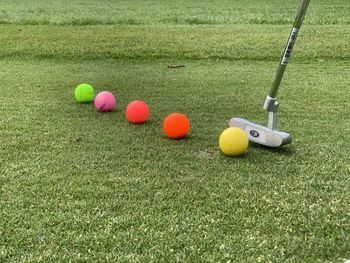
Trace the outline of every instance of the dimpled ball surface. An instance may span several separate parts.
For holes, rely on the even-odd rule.
[[[79,85],[75,88],[74,96],[75,94],[75,99],[79,102],[84,103],[93,101],[95,96],[95,92],[92,86],[84,83]]]
[[[221,134],[219,138],[219,146],[221,150],[225,155],[232,156],[238,156],[244,154],[247,150],[249,142],[248,137],[245,132],[241,129],[239,128],[232,127],[224,130]]]
[[[139,100],[135,100],[128,104],[128,105],[126,108],[125,115],[128,121],[135,124],[140,124],[146,122],[149,117],[150,113],[148,105],[143,101]]]
[[[106,112],[111,111],[114,109],[116,102],[114,95],[111,92],[107,91],[102,91],[96,95],[94,102],[96,109],[101,112]]]
[[[184,138],[188,134],[190,127],[190,122],[189,120],[184,114],[180,113],[171,113],[164,119],[163,124],[163,131],[168,138],[173,139],[180,139]]]

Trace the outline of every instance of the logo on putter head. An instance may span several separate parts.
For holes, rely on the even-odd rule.
[[[255,130],[251,130],[250,133],[251,136],[255,138],[258,138],[260,136],[259,132]]]

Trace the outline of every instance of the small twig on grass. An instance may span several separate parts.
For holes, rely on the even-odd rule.
[[[185,67],[185,65],[171,64],[170,65],[169,63],[168,68],[178,68]]]

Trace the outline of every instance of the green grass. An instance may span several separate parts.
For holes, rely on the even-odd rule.
[[[174,1],[146,0],[100,0],[97,5],[95,0],[63,0],[59,1],[49,0],[33,0],[29,2],[24,0],[2,0],[0,8],[0,24],[48,24],[71,25],[111,25],[160,24],[280,24],[292,24],[295,14],[298,0],[283,1],[277,0],[268,0],[264,1],[258,0],[222,0],[218,1],[208,0],[178,0]],[[316,24],[350,24],[348,0],[337,0],[333,3],[326,0],[318,0],[310,6],[307,23]]]
[[[263,124],[268,120],[262,104],[270,86],[293,20],[298,1],[219,1],[99,1],[43,1],[1,1],[0,10],[0,92],[0,262],[341,262],[350,257],[350,213],[348,191],[350,184],[349,150],[350,142],[349,77],[350,61],[349,6],[346,0],[326,1],[312,1],[279,94],[280,107],[278,125],[293,134],[293,144],[274,150],[251,144],[246,156],[235,158],[225,157],[218,148],[218,138],[232,116],[241,116]],[[117,96],[117,108],[113,113],[99,114],[91,104],[77,104],[73,98],[74,87],[81,82],[91,83],[98,91],[108,89]],[[191,134],[186,140],[170,141],[162,133],[162,119],[173,110],[185,113],[191,120]],[[124,108],[133,99],[143,99],[149,103],[152,117],[145,125],[133,126],[124,119]],[[168,69],[167,64],[185,64],[182,69]]]
[[[266,26],[262,25],[213,25],[207,26],[203,25],[143,26],[51,26],[17,26],[0,26],[3,40],[0,44],[0,58],[52,58],[58,60],[67,59],[72,60],[117,58],[127,59],[134,58],[151,59],[170,58],[202,59],[255,60],[269,60],[277,62],[285,45],[291,25]],[[350,59],[349,37],[350,27],[334,25],[311,26],[305,27],[300,36],[299,43],[295,48],[294,60],[311,61],[318,59]],[[323,32],[327,32],[326,39]]]

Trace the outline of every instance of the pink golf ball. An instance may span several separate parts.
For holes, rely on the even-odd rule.
[[[126,107],[125,115],[128,121],[132,122],[130,123],[138,124],[146,122],[148,118],[150,113],[148,105],[143,101],[139,100],[136,100],[128,104],[127,109]]]
[[[106,112],[111,111],[114,109],[116,102],[114,95],[110,92],[106,91],[101,91],[103,92],[98,93],[95,98],[94,101],[95,106],[98,111],[102,112]]]

